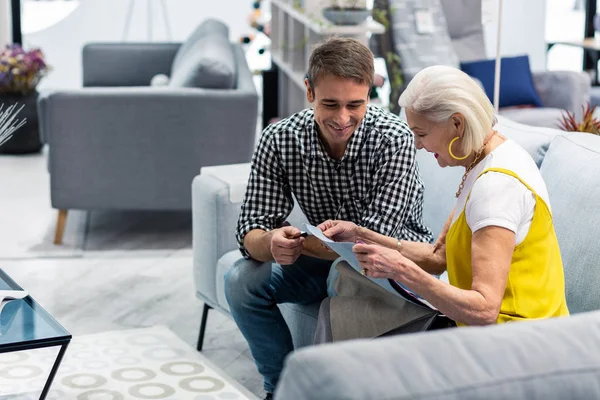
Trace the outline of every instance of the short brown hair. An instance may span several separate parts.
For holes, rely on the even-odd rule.
[[[318,79],[327,74],[331,74],[346,79],[350,79],[362,84],[367,84],[370,88],[373,84],[374,74],[374,57],[369,48],[356,39],[337,37],[332,37],[327,40],[319,44],[313,51],[310,57],[307,77],[311,88],[313,90]]]

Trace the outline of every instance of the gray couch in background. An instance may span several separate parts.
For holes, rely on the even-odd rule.
[[[60,243],[67,209],[191,210],[191,181],[203,166],[248,162],[253,151],[257,126],[258,95],[241,46],[229,43],[227,27],[215,20],[207,20],[200,25],[184,43],[102,43],[86,45],[83,50],[83,89],[50,91],[39,98],[38,107],[42,139],[49,145],[48,167],[50,178],[52,207],[60,210],[55,243]],[[161,87],[149,86],[157,74],[169,75],[169,82]]]
[[[467,383],[487,382],[492,389],[504,376],[513,379],[503,383],[514,395],[509,398],[525,399],[596,398],[600,395],[586,387],[588,375],[598,377],[597,370],[585,368],[600,360],[599,344],[600,314],[592,313],[580,319],[570,318],[537,324],[523,323],[487,328],[462,328],[455,331],[432,334],[417,335],[409,339],[395,338],[352,345],[333,345],[292,355],[283,379],[279,399],[384,399],[505,398],[506,391],[499,390],[496,396],[477,391],[469,392]],[[597,242],[600,235],[600,185],[600,137],[581,133],[566,133],[555,129],[526,126],[499,116],[498,131],[520,144],[532,155],[546,180],[565,269],[567,300],[571,313],[578,314],[600,309],[600,247]],[[234,232],[249,168],[239,165],[235,182],[213,173],[201,173],[193,182],[193,225],[194,275],[197,296],[205,302],[205,318],[208,305],[228,315],[229,309],[224,295],[223,276],[232,264],[241,257],[235,243]],[[438,235],[455,201],[454,195],[464,171],[459,168],[440,168],[431,153],[420,151],[416,154],[424,184],[424,222]],[[284,304],[279,306],[290,327],[296,349],[311,344],[313,339],[319,303],[307,305]],[[556,391],[554,397],[537,397],[530,391],[518,387],[517,382],[540,379],[546,371],[548,377],[559,376],[559,383],[575,373],[590,397],[561,397],[564,392]],[[580,354],[587,351],[590,355],[582,360],[580,371],[574,369]],[[297,225],[302,218],[296,209],[291,221]],[[423,374],[419,386],[409,384],[418,374]],[[416,390],[422,386],[429,388],[442,383],[440,387],[427,392]],[[432,345],[437,341],[430,335],[439,335],[440,345]],[[456,397],[444,397],[446,392],[455,393]],[[560,376],[562,365],[568,372]],[[369,382],[360,378],[361,374],[369,378]],[[449,388],[454,384],[460,391]]]

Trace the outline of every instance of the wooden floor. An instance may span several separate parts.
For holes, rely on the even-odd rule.
[[[179,232],[174,246],[172,237],[151,236],[155,242],[146,244],[148,248],[165,247],[163,251],[141,251],[135,246],[128,246],[123,240],[134,240],[135,234],[110,236],[110,230],[105,227],[100,246],[92,246],[75,256],[44,258],[3,258],[3,247],[14,250],[25,243],[30,243],[46,231],[56,216],[56,211],[51,209],[49,201],[49,178],[46,168],[46,154],[30,156],[0,156],[0,244],[0,266],[35,298],[45,308],[74,335],[158,325],[165,325],[195,349],[203,303],[195,298],[192,270],[191,233],[184,235]],[[209,316],[203,354],[259,397],[263,395],[262,380],[255,367],[245,341],[231,320],[213,310]],[[168,241],[168,246],[162,246],[161,240]]]

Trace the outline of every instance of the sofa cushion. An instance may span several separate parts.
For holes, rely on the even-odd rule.
[[[500,109],[500,115],[510,119],[519,123],[539,127],[544,127],[558,129],[558,121],[563,114],[563,110],[557,108],[545,107],[541,107],[539,108],[504,108]]]
[[[501,59],[500,82],[499,107],[506,107],[522,105],[534,105],[538,107],[542,107],[542,104],[533,82],[528,56],[509,57],[504,57]],[[496,59],[483,60],[466,62],[461,62],[460,67],[464,72],[473,77],[477,78],[483,83],[485,91],[489,99],[493,102],[494,98],[495,66]]]
[[[424,150],[418,150],[416,157],[420,175],[424,185],[423,210],[423,222],[432,232],[435,239],[439,236],[445,222],[454,206],[455,200],[455,194],[464,172],[463,168],[450,167],[446,168],[441,168],[435,159],[434,155]]]
[[[235,56],[231,44],[227,38],[219,35],[208,35],[198,39],[178,61],[176,66],[172,71],[169,85],[173,87],[192,87],[222,89],[231,89],[235,87],[236,79],[236,69]]]
[[[556,129],[532,126],[517,122],[502,115],[497,117],[498,121],[496,128],[503,135],[515,141],[530,154],[539,168],[551,142],[556,136],[564,134],[564,132]]]
[[[302,349],[288,357],[274,398],[301,400],[313,399],[316,392],[320,399],[339,400],[388,399],[456,400],[461,399],[504,399],[521,400],[538,399],[551,400],[600,398],[600,311],[576,316],[527,322],[521,322],[484,327],[459,328],[370,340],[357,340]]]
[[[547,186],[553,211],[554,224],[561,250],[565,274],[567,303],[571,313],[600,309],[600,297],[597,292],[600,285],[600,248],[599,244],[600,232],[600,137],[585,133],[574,133],[555,138],[552,142],[542,164],[541,172]]]
[[[219,36],[229,38],[229,27],[219,20],[209,18],[203,21],[188,37],[182,44],[175,55],[172,64],[172,70],[177,69],[181,60],[184,58],[187,53],[198,40],[207,36]]]

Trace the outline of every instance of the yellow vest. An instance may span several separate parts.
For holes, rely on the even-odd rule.
[[[526,183],[512,171],[498,168],[491,168],[482,172],[477,178],[490,171],[507,174],[519,180],[535,195],[536,204],[530,229],[525,239],[514,250],[506,287],[501,305],[497,323],[501,323],[526,319],[536,319],[569,315],[566,300],[563,266],[559,247],[554,228],[551,214],[545,201]],[[446,237],[446,258],[448,275],[450,284],[464,290],[471,290],[472,280],[471,249],[472,232],[468,226],[464,209],[450,228]]]

